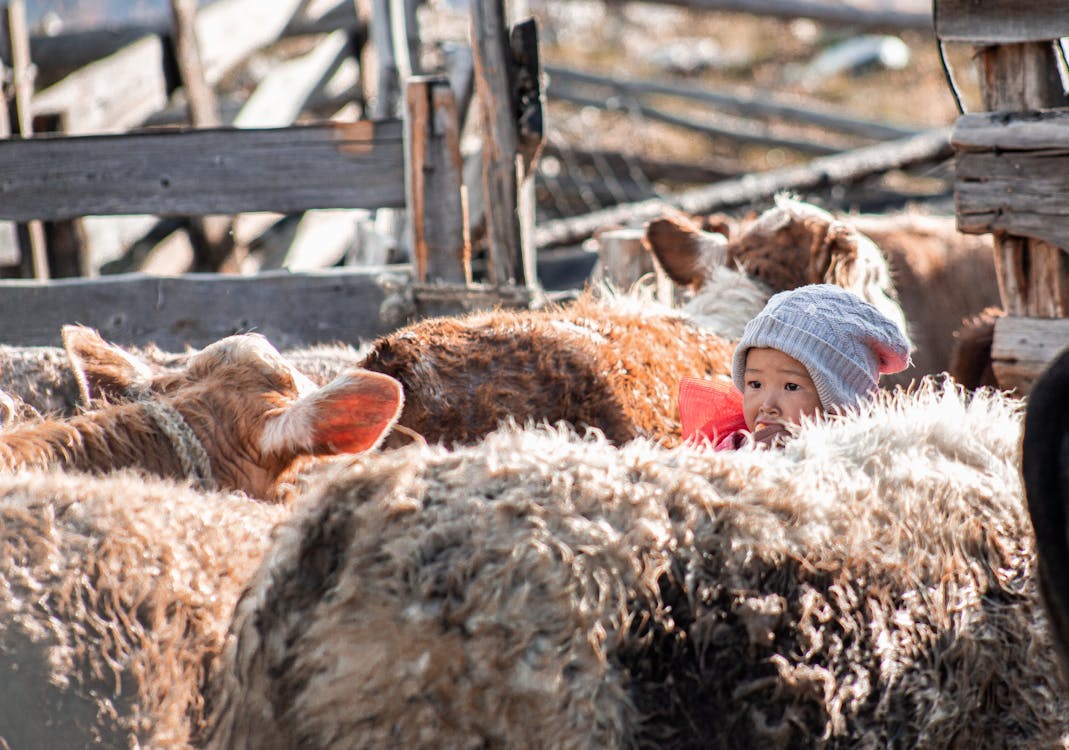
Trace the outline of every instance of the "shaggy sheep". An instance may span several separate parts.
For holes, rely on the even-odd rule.
[[[1050,633],[1032,578],[1034,555],[1017,467],[1020,414],[1013,401],[987,392],[972,396],[929,384],[915,393],[882,397],[854,414],[804,426],[783,451],[704,452],[685,447],[669,450],[638,440],[616,449],[596,434],[581,438],[568,431],[501,429],[475,448],[412,447],[371,458],[346,459],[304,497],[240,602],[212,697],[209,748],[495,747],[842,748],[1050,747],[1069,738],[1069,707],[1050,663]]]
[[[1059,648],[1063,671],[1069,681],[1069,578],[1065,575],[1069,568],[1069,448],[1069,348],[1055,358],[1033,385],[1028,397],[1022,449],[1022,473],[1038,551],[1038,573],[1039,585],[1052,622]]]
[[[132,466],[163,477],[197,479],[204,487],[240,490],[264,499],[277,499],[288,476],[315,456],[364,451],[375,447],[397,418],[403,400],[398,382],[382,375],[357,369],[318,389],[282,357],[262,336],[251,334],[228,337],[189,357],[180,370],[157,372],[145,361],[103,340],[90,328],[67,326],[64,335],[84,401],[100,398],[119,402],[68,420],[49,420],[19,424],[0,433],[0,466],[10,469],[58,465],[98,473]]]
[[[27,472],[0,477],[0,748],[186,748],[203,721],[201,686],[222,645],[235,601],[266,550],[272,527],[283,517],[285,509],[240,497],[198,492],[174,483],[121,473],[99,478],[76,474]]]

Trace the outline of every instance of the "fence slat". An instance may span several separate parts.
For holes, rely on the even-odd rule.
[[[329,123],[261,130],[217,129],[58,138],[0,142],[0,219],[27,220],[33,218],[53,220],[98,214],[149,214],[175,216],[270,211],[292,213],[313,208],[399,208],[405,206],[402,131],[400,120]]]

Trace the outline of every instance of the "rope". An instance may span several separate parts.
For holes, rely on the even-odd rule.
[[[180,461],[182,470],[185,475],[196,480],[197,484],[201,489],[210,490],[216,489],[210,459],[202,443],[183,416],[171,405],[157,401],[150,401],[142,403],[146,413],[170,440]]]

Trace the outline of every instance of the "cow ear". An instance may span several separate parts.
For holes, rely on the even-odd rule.
[[[726,264],[727,240],[723,235],[702,230],[698,224],[682,213],[672,213],[648,222],[644,235],[644,243],[671,280],[682,287],[699,287],[706,281],[712,267]]]
[[[815,238],[810,257],[810,283],[826,283],[851,288],[852,275],[858,255],[859,247],[862,237],[856,229],[840,221],[834,221],[814,233]]]
[[[111,402],[129,401],[147,390],[152,378],[152,369],[148,364],[113,344],[106,342],[94,329],[80,325],[64,325],[61,332],[63,344],[76,379],[83,404],[88,405],[94,400],[102,399]]]
[[[403,406],[403,391],[399,382],[384,374],[361,370],[337,378],[330,383],[300,398],[290,407],[275,415],[265,427],[261,448],[265,454],[293,454],[331,455],[364,452],[376,447],[399,417]]]

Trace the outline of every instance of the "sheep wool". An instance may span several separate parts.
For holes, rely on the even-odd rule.
[[[1059,681],[1049,627],[1034,584],[1034,552],[1018,473],[1020,409],[1010,398],[927,383],[915,392],[890,394],[824,422],[806,422],[783,451],[752,449],[721,453],[635,441],[617,448],[595,432],[581,436],[565,429],[503,427],[479,445],[449,450],[421,445],[337,462],[312,484],[239,603],[212,695],[207,748],[505,747],[528,748],[829,748],[1066,747],[1069,710]]]
[[[24,472],[0,477],[0,746],[15,748],[189,748],[201,726],[204,705],[201,688],[222,645],[235,602],[266,549],[272,526],[284,516],[284,509],[237,496],[196,492],[186,486],[129,473],[100,477],[58,472]]]

